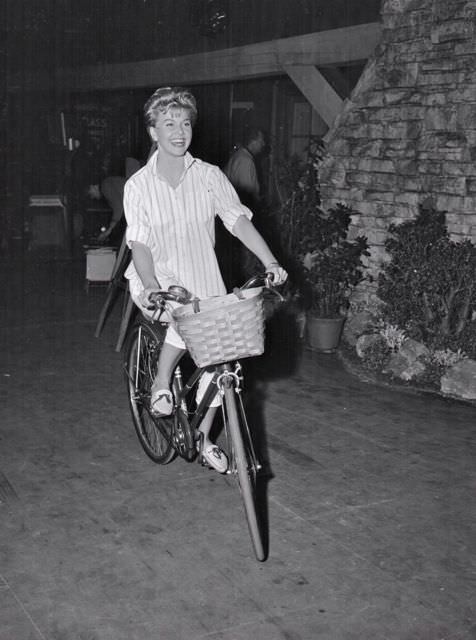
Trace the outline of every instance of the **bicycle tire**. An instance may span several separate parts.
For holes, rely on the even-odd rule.
[[[133,328],[125,350],[125,363],[129,403],[135,430],[142,448],[149,458],[158,464],[167,464],[175,458],[176,454],[172,440],[174,421],[172,416],[159,418],[153,415],[150,409],[150,398],[151,386],[156,374],[158,358],[162,342],[150,327],[144,323],[140,323]]]
[[[252,445],[249,439],[249,434],[238,411],[234,388],[225,386],[224,393],[224,400],[229,432],[233,454],[232,458],[236,467],[236,473],[242,497],[246,518],[254,552],[258,561],[264,561],[266,557],[263,538],[262,528],[260,523],[256,506],[256,477],[257,471],[252,453]]]

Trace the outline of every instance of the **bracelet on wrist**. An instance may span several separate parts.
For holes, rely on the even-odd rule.
[[[280,266],[278,262],[274,261],[275,262],[272,262],[267,265],[266,264],[265,270],[267,270],[271,267],[276,266],[274,267],[278,267]]]

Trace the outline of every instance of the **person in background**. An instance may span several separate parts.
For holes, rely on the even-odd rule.
[[[267,272],[273,273],[275,284],[283,283],[287,277],[286,271],[280,266],[267,244],[251,222],[252,211],[241,203],[234,188],[222,171],[217,167],[194,157],[188,152],[197,115],[196,100],[189,90],[178,87],[161,87],[146,102],[144,109],[147,130],[156,147],[146,164],[125,183],[124,206],[127,223],[126,239],[132,253],[132,261],[125,274],[128,279],[131,297],[145,315],[151,315],[149,296],[155,292],[173,285],[183,286],[196,297],[204,299],[225,294],[226,290],[215,252],[215,217],[219,216],[227,230],[234,235],[256,255]],[[151,409],[158,415],[171,415],[173,408],[173,399],[170,384],[172,373],[185,351],[185,344],[170,323],[159,358],[158,372],[151,389]],[[210,433],[216,409],[222,401],[217,393],[200,425],[203,456],[211,467],[222,473],[226,473],[228,462],[225,453],[210,440]],[[212,375],[207,372],[201,379],[197,394],[198,403]]]
[[[101,194],[104,197],[112,211],[111,219],[108,225],[99,235],[97,239],[99,243],[107,243],[113,246],[119,245],[122,240],[126,227],[123,202],[125,184],[128,178],[136,172],[140,167],[139,161],[133,158],[126,158],[126,176],[108,176],[102,180],[100,187]]]
[[[257,214],[258,229],[262,234],[265,229],[261,229],[263,200],[258,175],[255,158],[263,152],[266,144],[263,130],[258,128],[250,128],[245,131],[241,144],[231,155],[223,171],[235,188],[242,203],[250,208]],[[217,241],[219,258],[223,269],[225,282],[245,281],[255,273],[257,265],[254,255],[244,246],[228,235],[223,234],[222,229],[219,228]]]
[[[236,189],[242,203],[250,207],[255,207],[260,204],[261,198],[261,192],[256,165],[255,158],[262,153],[266,145],[264,133],[260,128],[250,128],[245,133],[242,143],[231,155],[224,169],[225,174]]]

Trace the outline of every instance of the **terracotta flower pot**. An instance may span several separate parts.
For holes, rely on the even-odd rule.
[[[320,318],[308,315],[306,325],[307,342],[310,348],[317,351],[328,353],[335,351],[339,344],[345,319],[345,315],[337,318]]]

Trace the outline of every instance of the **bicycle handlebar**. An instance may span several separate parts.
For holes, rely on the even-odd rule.
[[[167,301],[174,301],[183,304],[189,303],[193,297],[189,291],[183,287],[178,285],[172,285],[166,290],[159,290],[150,294],[148,298],[149,302],[158,306],[162,306]]]
[[[193,296],[188,290],[181,286],[177,285],[172,285],[166,290],[159,290],[150,294],[148,299],[151,304],[158,308],[164,309],[167,301],[173,301],[182,304],[186,304],[192,302]],[[283,297],[276,289],[276,285],[273,285],[274,274],[270,272],[253,276],[238,289],[243,290],[251,288],[255,286],[263,286],[271,291],[283,301]]]
[[[285,301],[283,297],[276,288],[277,285],[273,285],[274,275],[272,272],[266,272],[263,274],[258,274],[250,278],[245,284],[240,287],[240,290],[244,290],[255,286],[260,284],[277,296],[281,302]]]

